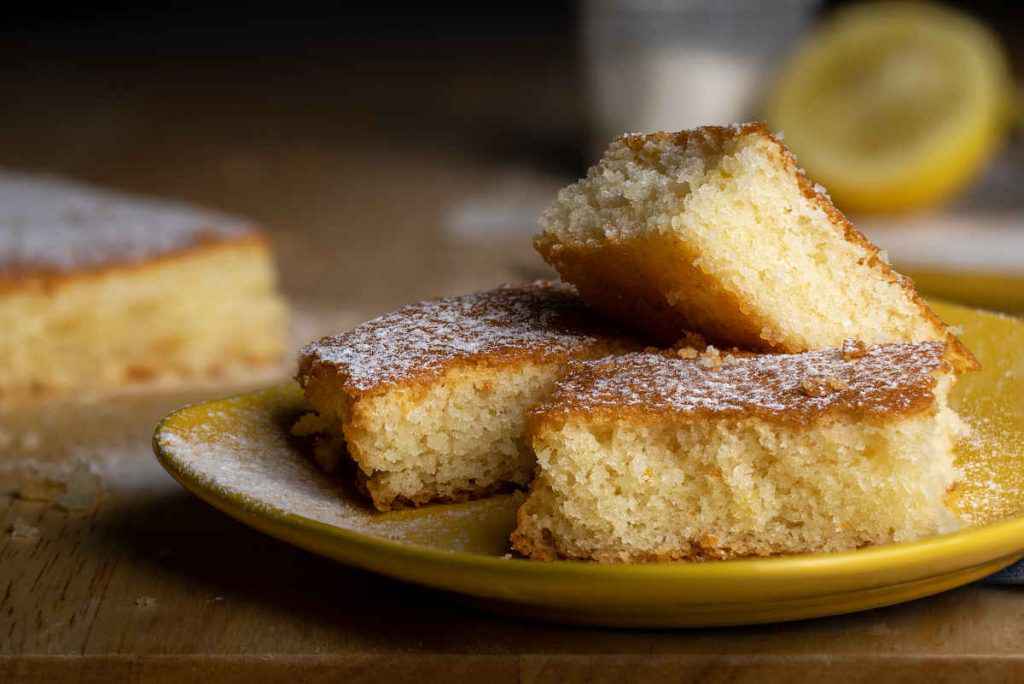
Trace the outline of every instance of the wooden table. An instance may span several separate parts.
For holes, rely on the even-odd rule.
[[[698,677],[705,682],[840,677],[869,682],[926,675],[934,681],[1006,681],[1024,677],[1024,590],[975,585],[914,603],[849,616],[770,626],[680,631],[625,631],[563,627],[495,617],[464,606],[457,597],[402,584],[332,563],[255,533],[191,497],[163,472],[152,457],[149,440],[156,419],[183,403],[232,392],[235,387],[145,391],[117,398],[8,410],[0,418],[6,439],[0,445],[0,681],[250,681],[255,678],[288,681],[462,678],[471,681],[610,681]],[[444,217],[458,202],[486,191],[511,165],[528,163],[532,150],[579,128],[578,107],[562,97],[572,84],[540,75],[526,82],[511,79],[512,62],[460,64],[453,59],[442,90],[421,83],[409,92],[426,103],[418,120],[388,110],[388,99],[364,100],[380,86],[371,76],[350,79],[341,94],[325,95],[335,73],[295,76],[286,63],[257,83],[238,86],[230,69],[160,71],[104,65],[36,71],[20,79],[6,73],[0,163],[67,173],[128,189],[179,197],[250,215],[270,228],[278,251],[284,284],[308,336],[317,324],[353,322],[418,297],[464,291],[541,272],[525,246],[501,249],[446,238]],[[465,95],[490,92],[486,107]],[[462,112],[446,122],[441,111]]]

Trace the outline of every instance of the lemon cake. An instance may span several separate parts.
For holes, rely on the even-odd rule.
[[[602,360],[573,362],[550,396],[529,415],[527,431],[538,459],[538,475],[520,511],[511,544],[519,553],[537,559],[590,559],[602,562],[715,559],[840,550],[909,540],[958,528],[959,520],[946,506],[946,494],[957,478],[952,449],[963,425],[946,401],[953,380],[942,341],[872,346],[848,341],[843,348],[795,354],[721,355],[712,348],[702,353],[683,349],[680,356],[637,352]]]
[[[824,189],[811,183],[781,142],[759,123],[722,127],[710,126],[682,132],[627,135],[615,141],[584,179],[562,190],[541,219],[542,231],[535,240],[537,250],[592,306],[630,325],[640,326],[667,344],[693,329],[720,346],[791,353],[836,347],[850,337],[870,344],[935,340],[948,342],[950,360],[959,371],[975,367],[977,362],[917,295],[911,281],[892,270],[881,253],[834,207]]]
[[[379,510],[438,501],[459,501],[526,484],[533,474],[534,458],[522,435],[526,411],[546,395],[569,359],[597,357],[629,348],[633,344],[587,310],[571,286],[541,282],[412,304],[358,326],[351,331],[315,342],[302,350],[298,378],[313,411],[294,426],[294,434],[314,436],[315,459],[327,471],[337,470],[347,453],[358,466],[357,479]]]
[[[279,362],[286,345],[286,306],[275,290],[275,276],[268,241],[242,220],[176,203],[135,197],[55,178],[0,171],[0,331],[0,397],[82,389],[101,390],[158,377],[206,376]]]

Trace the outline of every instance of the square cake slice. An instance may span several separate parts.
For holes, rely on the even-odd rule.
[[[947,492],[958,478],[952,447],[964,428],[946,401],[953,380],[941,342],[866,346],[851,342],[842,348],[791,355],[722,355],[683,350],[685,358],[638,352],[605,360],[574,362],[549,398],[531,413],[527,429],[538,460],[538,475],[519,513],[511,544],[520,554],[537,559],[590,559],[603,562],[715,559],[843,550],[906,540],[956,529],[959,519],[946,507]]]
[[[824,189],[809,182],[789,151],[760,123],[723,127],[710,126],[682,132],[627,135],[613,142],[600,162],[582,180],[562,190],[541,219],[542,232],[535,240],[535,247],[592,306],[625,323],[642,327],[665,343],[673,343],[684,330],[694,330],[720,346],[791,353],[837,347],[847,338],[871,344],[936,340],[948,342],[950,360],[959,371],[976,367],[976,360],[918,296],[911,282],[891,269],[884,256],[832,204]]]
[[[157,377],[206,377],[279,363],[287,342],[286,305],[277,292],[269,243],[245,221],[178,203],[134,197],[54,178],[0,171],[0,348],[0,398],[53,393],[75,389],[106,390]]]
[[[346,452],[357,464],[359,481],[379,510],[438,501],[459,501],[526,484],[532,476],[535,460],[522,434],[526,412],[546,395],[570,359],[599,357],[636,346],[586,309],[571,286],[539,282],[412,304],[361,325],[348,332],[312,343],[301,352],[298,379],[315,414],[305,417],[294,428],[297,435],[317,435],[314,450],[318,462],[328,471],[337,468]]]

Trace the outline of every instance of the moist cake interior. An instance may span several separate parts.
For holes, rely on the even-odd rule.
[[[722,356],[706,353],[693,359],[670,358],[660,354],[632,354],[612,359],[574,363],[549,399],[532,414],[528,431],[538,458],[539,474],[519,514],[512,545],[522,554],[539,559],[574,558],[613,562],[715,559],[848,549],[910,539],[955,529],[959,523],[944,501],[957,476],[951,449],[963,426],[946,401],[954,376],[947,372],[942,343],[922,343],[818,352],[795,355]]]
[[[527,483],[533,474],[534,458],[523,437],[526,412],[546,396],[569,359],[597,357],[636,347],[634,343],[587,310],[571,286],[542,282],[411,304],[337,336],[326,338],[303,349],[298,378],[318,418],[298,427],[303,434],[320,433],[319,461],[330,464],[330,450],[344,446],[360,467],[362,483],[379,509],[438,501],[459,501]]]
[[[625,322],[642,326],[668,344],[687,330],[695,330],[714,342],[746,348],[795,352],[836,347],[850,337],[870,343],[948,340],[955,364],[966,369],[976,363],[916,294],[911,283],[888,267],[884,256],[835,209],[822,188],[811,185],[784,146],[759,123],[730,127],[708,127],[687,132],[628,135],[614,142],[584,179],[562,190],[541,219],[542,232],[534,242],[542,255],[594,306]]]

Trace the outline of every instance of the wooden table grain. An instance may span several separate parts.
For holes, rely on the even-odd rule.
[[[212,386],[195,388],[156,388],[120,396],[5,408],[0,422],[0,681],[426,681],[599,681],[696,679],[723,682],[837,678],[869,682],[927,677],[933,681],[1010,681],[1024,677],[1024,590],[975,585],[909,604],[842,617],[754,627],[653,631],[591,629],[522,621],[482,613],[453,596],[396,582],[332,563],[249,530],[189,495],[158,467],[150,450],[154,422],[183,403],[231,393],[240,387]],[[283,287],[297,310],[299,336],[331,322],[354,322],[416,298],[464,291],[543,272],[524,246],[467,245],[446,235],[445,218],[458,203],[486,191],[522,149],[580,126],[572,105],[557,99],[576,84],[538,76],[528,85],[493,93],[490,109],[458,94],[478,92],[511,66],[485,63],[449,67],[448,90],[409,90],[418,98],[450,97],[467,104],[453,123],[440,116],[452,103],[431,104],[423,120],[387,114],[387,102],[359,103],[378,83],[369,77],[330,97],[292,84],[288,68],[272,75],[274,98],[254,85],[231,87],[231,71],[174,72],[161,80],[108,68],[7,73],[0,164],[69,174],[126,189],[172,196],[248,215],[269,227],[279,258]],[[528,111],[530,98],[548,102],[550,111]]]

